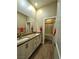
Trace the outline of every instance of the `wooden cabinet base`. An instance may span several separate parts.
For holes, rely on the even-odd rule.
[[[41,42],[41,36],[39,35],[35,37],[27,42],[26,42],[21,45],[17,47],[17,59],[28,59],[33,53],[40,44]]]

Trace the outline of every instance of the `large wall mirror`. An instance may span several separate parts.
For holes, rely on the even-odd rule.
[[[35,22],[34,24],[34,18],[27,16],[20,12],[17,12],[17,33],[18,35],[17,36],[28,34],[32,33],[34,30],[34,26]]]

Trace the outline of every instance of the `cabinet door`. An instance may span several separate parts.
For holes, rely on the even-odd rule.
[[[28,56],[30,57],[33,52],[33,39],[29,41],[28,42]]]
[[[36,38],[36,43],[35,41],[36,49],[39,43],[38,42],[38,35]]]
[[[18,47],[17,48],[17,59],[21,59],[21,46],[20,46]]]
[[[40,36],[41,35],[37,36],[37,45],[38,47],[41,42],[40,37]]]
[[[29,51],[28,53],[29,47],[28,46],[28,42],[25,43],[17,47],[17,54],[18,58],[16,59],[28,59]]]
[[[23,43],[24,47],[23,51],[25,52],[25,56],[24,54],[25,58],[26,59],[28,59],[29,55],[29,43],[27,41],[24,45]]]
[[[40,44],[42,41],[41,34],[40,33],[39,38]]]
[[[37,46],[37,37],[35,37],[34,41],[35,41],[34,45],[36,50]]]
[[[32,47],[33,53],[36,47],[35,42],[36,42],[36,38],[33,38],[32,46],[33,48]]]
[[[24,45],[21,45],[17,47],[17,53],[18,59],[25,59],[25,54],[24,49]]]

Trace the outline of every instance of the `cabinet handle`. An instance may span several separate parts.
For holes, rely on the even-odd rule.
[[[27,43],[25,47],[28,48],[28,44]]]

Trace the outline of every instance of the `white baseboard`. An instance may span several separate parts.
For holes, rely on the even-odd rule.
[[[58,55],[59,59],[61,59],[61,58],[58,46],[57,42],[54,38],[53,36],[53,38],[56,48]]]
[[[55,42],[56,48],[58,53],[59,59],[61,59],[60,54],[58,47],[58,46],[57,42]]]

